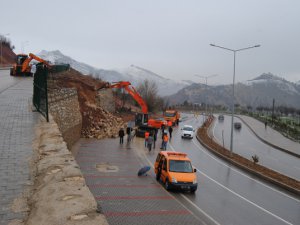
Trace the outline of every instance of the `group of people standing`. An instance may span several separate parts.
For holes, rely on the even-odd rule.
[[[156,147],[157,136],[158,130],[156,129],[154,130],[145,132],[145,147],[148,148],[149,152]],[[172,136],[173,129],[171,125],[167,127],[168,129],[168,131],[167,133],[166,127],[163,125],[162,124],[161,131],[162,137],[162,141],[160,149],[165,150],[167,149],[167,144],[170,138],[171,140]],[[132,137],[132,130],[134,130],[130,127],[127,127],[126,129],[127,139],[127,143],[129,143],[131,141]],[[120,144],[123,144],[124,140],[125,132],[124,128],[121,128],[119,131]],[[169,135],[168,137],[168,133],[169,132]]]
[[[155,149],[155,144],[157,140],[157,136],[158,130],[155,130],[150,132],[148,131],[145,132],[145,147],[148,148],[149,152],[152,150],[152,146],[153,144],[153,149]],[[168,135],[167,130],[166,132],[165,127],[166,126],[162,125],[161,130],[162,137],[162,141],[160,149],[165,150],[167,149],[167,145],[168,141],[172,138],[172,134],[173,130],[172,126],[169,126],[168,130],[169,132],[169,136]]]
[[[127,139],[127,143],[129,143],[131,141],[132,137],[132,133],[133,129],[131,127],[127,127],[126,129]],[[123,144],[124,140],[125,133],[124,128],[121,128],[119,131],[120,144]]]

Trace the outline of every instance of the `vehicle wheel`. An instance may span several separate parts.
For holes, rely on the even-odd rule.
[[[160,179],[160,174],[158,172],[156,175],[156,180],[159,181]]]
[[[194,194],[195,193],[197,189],[191,189],[191,193]]]
[[[168,179],[166,179],[165,184],[165,189],[169,191],[170,189],[169,183]]]
[[[161,176],[161,170],[159,168],[156,175],[156,180],[159,181]]]

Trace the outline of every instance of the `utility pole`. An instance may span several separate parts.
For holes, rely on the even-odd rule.
[[[272,126],[274,122],[274,112],[275,104],[275,100],[273,97],[273,101],[272,112]]]
[[[234,89],[235,79],[236,61],[236,53],[242,51],[254,48],[260,47],[260,45],[256,45],[244,48],[238,49],[232,49],[221,46],[216,45],[214,44],[210,44],[210,46],[220,48],[228,51],[233,52],[233,83],[232,94],[232,98],[231,119],[231,128],[230,149],[230,153],[232,156],[233,148],[233,132],[234,114],[235,108],[234,101],[235,93]]]
[[[204,78],[206,82],[205,83],[206,86],[205,87],[206,91],[207,89],[207,79],[210,78],[217,76],[219,75],[215,74],[214,75],[206,76],[194,75],[198,77]],[[207,93],[206,94],[205,112],[205,121],[207,116],[207,112],[208,98]]]

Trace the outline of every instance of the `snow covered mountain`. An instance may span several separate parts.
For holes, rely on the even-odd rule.
[[[79,62],[75,60],[68,56],[63,55],[60,51],[49,51],[43,50],[37,55],[40,57],[53,63],[65,63],[70,64],[71,67],[85,75],[89,74],[95,77],[109,82],[126,81],[130,81],[133,86],[137,86],[139,83],[143,82],[147,79],[156,83],[158,87],[158,94],[162,96],[170,95],[175,93],[181,89],[191,84],[191,81],[182,81],[180,82],[165,78],[153,72],[143,68],[133,65],[125,69],[121,69],[117,71],[111,70],[98,69],[87,64]]]
[[[261,106],[271,106],[274,98],[277,106],[281,105],[291,107],[300,108],[300,86],[295,83],[289,82],[282,78],[269,73],[266,73],[246,82],[235,84],[235,103],[239,104],[242,106],[250,106],[254,107]],[[210,104],[230,106],[232,101],[232,85],[207,86],[198,84],[193,84],[184,88],[169,99],[173,99],[173,103],[181,103],[186,100],[190,102],[199,103],[206,103]]]
[[[177,82],[176,81],[169,79],[165,78],[155,73],[143,68],[133,65],[123,70],[120,70],[119,73],[120,73],[127,77],[128,80],[135,86],[147,79],[156,83],[158,87],[158,91],[161,96],[165,96],[173,94],[188,85],[187,81]]]

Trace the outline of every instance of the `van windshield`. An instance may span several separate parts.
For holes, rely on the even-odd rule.
[[[188,131],[193,131],[193,128],[191,127],[184,127],[183,130]]]
[[[169,169],[170,172],[175,172],[192,173],[193,171],[192,166],[190,161],[178,160],[170,160],[169,163],[170,164]]]
[[[175,115],[175,113],[167,112],[165,114],[166,117],[174,117]]]

